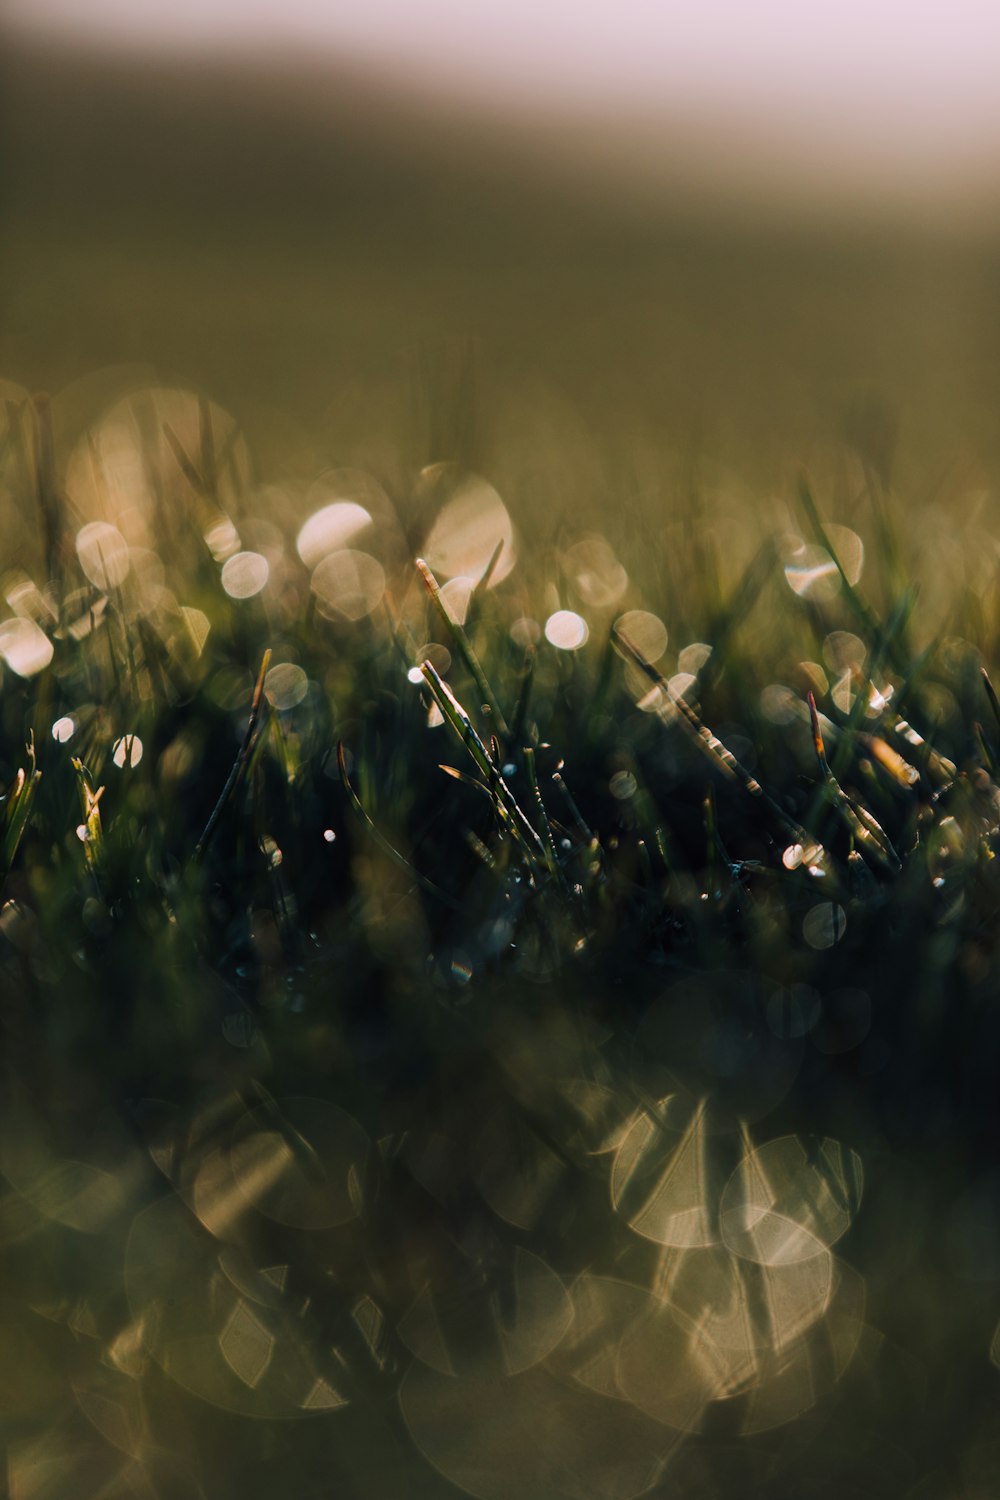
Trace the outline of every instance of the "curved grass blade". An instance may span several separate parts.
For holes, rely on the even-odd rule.
[[[821,774],[823,789],[826,797],[842,818],[863,852],[872,857],[884,868],[896,873],[902,868],[900,859],[887,835],[872,814],[861,804],[848,796],[831,770],[827,760],[814,694],[810,691],[808,698],[813,741]]]
[[[5,879],[12,866],[19,846],[29,823],[38,785],[42,773],[37,769],[33,736],[26,747],[31,768],[26,772],[23,767],[18,770],[13,789],[8,795],[0,855],[2,862],[0,877]]]
[[[540,837],[513,796],[497,765],[463,707],[429,661],[421,664],[422,675],[442,715],[465,746],[473,760],[490,785],[498,812],[511,830],[532,856],[545,863],[545,851]]]
[[[352,807],[377,845],[393,862],[407,873],[419,886],[456,911],[461,911],[461,905],[432,881],[420,873],[391,843],[380,831],[365,808],[351,783],[347,769],[345,752],[343,742],[339,741],[337,745],[337,759],[340,778]]]
[[[449,613],[436,579],[424,559],[416,558],[415,565],[435,608],[475,683],[482,703],[487,705],[498,732],[506,737],[508,733],[508,727],[501,708],[472,645],[463,627]]]
[[[104,859],[104,843],[102,822],[99,804],[105,790],[104,786],[99,786],[96,792],[92,789],[89,772],[81,760],[75,757],[71,761],[76,776],[83,818],[85,858],[88,868],[95,878],[100,874]]]

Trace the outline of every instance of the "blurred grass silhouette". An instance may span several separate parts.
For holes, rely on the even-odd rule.
[[[1000,716],[996,699],[998,567],[995,253],[989,242],[700,218],[691,207],[662,216],[525,175],[477,140],[379,138],[345,83],[338,131],[296,125],[281,89],[248,96],[219,76],[177,81],[23,55],[10,82],[0,443],[4,616],[0,624],[0,997],[4,1069],[0,1147],[0,1388],[12,1496],[440,1495],[577,1497],[895,1494],[927,1500],[995,1494],[1000,1191],[995,1167]]]

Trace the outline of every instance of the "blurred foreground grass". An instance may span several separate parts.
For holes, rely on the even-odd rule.
[[[1000,717],[988,674],[999,666],[995,257],[988,245],[697,229],[619,218],[511,180],[462,178],[375,151],[278,150],[266,110],[221,188],[232,134],[206,129],[216,105],[149,104],[156,130],[127,132],[134,92],[77,117],[64,89],[23,69],[15,96],[1,396],[0,996],[4,1077],[0,1139],[0,1393],[11,1496],[442,1495],[626,1500],[633,1495],[987,1497],[1000,1487],[995,1327],[1000,1316],[997,955]]]

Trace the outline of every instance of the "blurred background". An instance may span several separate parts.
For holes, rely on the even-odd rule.
[[[974,0],[948,8],[852,0],[835,8],[716,0],[704,6],[515,1],[500,8],[445,0],[377,0],[366,7],[306,0],[125,5],[122,0],[8,0],[3,27],[0,375],[22,388],[64,393],[63,422],[80,427],[124,385],[160,383],[204,390],[244,423],[263,479],[354,461],[390,477],[446,456],[494,467],[518,449],[514,490],[536,475],[532,502],[585,515],[650,467],[772,493],[802,461],[819,468],[842,443],[892,444],[900,489],[937,485],[960,470],[962,487],[988,485],[1000,456],[995,419],[1000,349],[1000,100],[993,78],[1000,19]]]

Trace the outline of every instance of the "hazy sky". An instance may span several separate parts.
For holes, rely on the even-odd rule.
[[[658,0],[333,0],[5,0],[8,19],[32,28],[135,45],[182,45],[198,49],[278,45],[406,68],[412,78],[516,109],[543,104],[555,110],[581,106],[622,116],[697,115],[703,119],[744,120],[748,131],[817,149],[861,170],[873,160],[931,174],[988,172],[1000,157],[1000,0],[960,0],[931,4],[923,0]]]

